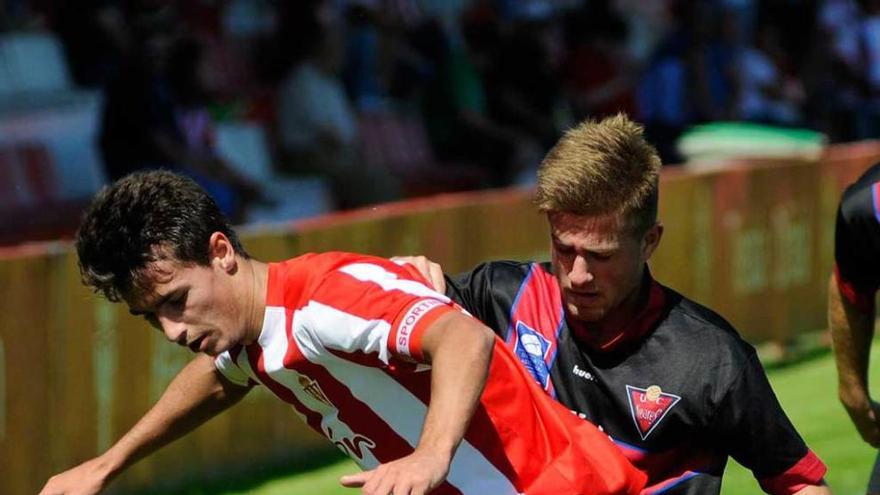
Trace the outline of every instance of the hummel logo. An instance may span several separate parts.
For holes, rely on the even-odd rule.
[[[588,371],[582,370],[575,364],[571,372],[575,375],[589,381],[595,381],[594,375]]]

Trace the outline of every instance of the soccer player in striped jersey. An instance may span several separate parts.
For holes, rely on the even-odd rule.
[[[444,296],[431,290],[412,267],[373,257],[344,253],[307,254],[281,263],[262,263],[250,258],[212,200],[192,181],[164,171],[134,174],[101,191],[88,210],[78,233],[77,249],[84,282],[114,301],[124,300],[134,314],[142,315],[174,342],[200,353],[172,382],[157,404],[107,452],[49,480],[41,495],[99,493],[118,472],[239,401],[253,386],[261,385],[292,407],[299,417],[357,462],[365,471],[343,477],[341,482],[366,494],[387,495],[455,494],[512,495],[638,494],[646,480],[594,425],[580,420],[541,391],[496,335]]]

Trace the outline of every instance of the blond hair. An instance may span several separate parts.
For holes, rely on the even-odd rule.
[[[656,149],[644,139],[642,126],[621,113],[600,121],[588,120],[566,132],[544,159],[538,171],[535,205],[543,212],[563,212],[584,215],[624,214],[635,232],[644,232],[656,222],[659,176],[661,161]]]

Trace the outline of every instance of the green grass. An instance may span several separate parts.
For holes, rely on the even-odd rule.
[[[862,442],[836,398],[836,372],[831,354],[826,352],[800,363],[770,370],[769,376],[780,401],[795,425],[813,449],[829,466],[828,481],[836,495],[863,494],[875,453],[871,448]],[[222,495],[314,495],[334,495],[357,494],[358,490],[344,489],[337,484],[341,475],[357,471],[357,467],[350,461],[344,460],[309,472],[253,483],[245,490],[222,492]],[[749,472],[731,460],[724,478],[722,495],[733,495],[762,493]],[[875,366],[871,374],[872,384],[880,380],[880,366]],[[874,345],[874,356],[880,352],[880,341]]]

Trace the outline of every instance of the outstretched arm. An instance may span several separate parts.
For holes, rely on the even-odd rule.
[[[432,365],[430,402],[419,442],[412,454],[398,460],[384,464],[373,470],[343,477],[340,482],[347,487],[361,487],[364,494],[425,495],[445,480],[454,454],[462,439],[479,401],[488,373],[494,342],[494,333],[479,322],[458,312],[448,312],[428,327],[422,337],[422,348],[426,361]]]
[[[875,447],[880,446],[880,405],[872,400],[869,393],[867,376],[871,342],[874,331],[875,312],[873,306],[869,311],[859,310],[842,295],[836,276],[832,275],[829,283],[828,296],[828,316],[833,342],[834,352],[838,373],[839,397],[862,437],[866,442]]]
[[[212,357],[205,355],[198,355],[176,376],[157,403],[119,440],[103,454],[71,469],[50,478],[39,495],[90,495],[100,493],[115,476],[137,461],[190,431],[234,404],[246,395],[249,388],[229,383],[215,368]]]

